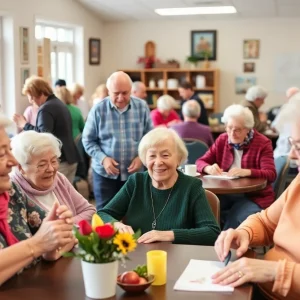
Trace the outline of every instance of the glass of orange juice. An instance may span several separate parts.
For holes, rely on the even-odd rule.
[[[149,275],[154,275],[155,279],[152,285],[157,285],[157,286],[166,284],[167,278],[167,252],[160,250],[153,250],[147,252],[147,270]]]

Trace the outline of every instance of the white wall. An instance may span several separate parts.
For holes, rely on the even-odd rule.
[[[73,0],[0,0],[0,12],[4,19],[5,23],[11,31],[3,37],[4,46],[8,47],[3,54],[4,63],[9,62],[14,71],[4,73],[3,77],[8,73],[10,77],[5,81],[14,83],[14,87],[10,84],[3,92],[4,111],[10,116],[15,111],[21,113],[28,104],[27,98],[21,95],[21,85],[19,27],[30,27],[30,66],[31,74],[36,74],[36,46],[34,34],[35,20],[40,19],[63,23],[83,28],[77,29],[75,38],[78,42],[82,36],[84,40],[83,54],[83,58],[82,55],[78,57],[79,60],[83,59],[83,66],[84,74],[76,74],[76,78],[83,78],[83,82],[86,88],[85,98],[89,99],[95,88],[104,78],[102,65],[98,66],[90,66],[88,62],[88,39],[92,37],[103,39],[103,25],[99,17],[97,17]],[[11,54],[15,58],[11,64]]]
[[[248,60],[243,59],[242,43],[244,39],[261,39],[260,58],[252,61],[256,63],[256,71],[253,75],[257,77],[257,83],[263,86],[269,90],[269,96],[263,109],[282,103],[284,93],[276,92],[274,78],[275,59],[278,54],[287,53],[300,53],[300,40],[298,36],[298,28],[300,28],[300,19],[254,19],[256,20],[212,21],[155,21],[112,23],[104,24],[105,38],[104,52],[105,62],[104,68],[106,75],[117,69],[132,68],[141,68],[136,62],[138,56],[144,56],[144,45],[146,41],[153,40],[156,44],[156,53],[158,58],[163,60],[175,58],[183,64],[186,56],[190,54],[190,30],[218,30],[218,39],[217,60],[212,66],[220,69],[221,73],[220,80],[220,111],[232,103],[237,103],[242,100],[244,96],[235,94],[235,75],[243,75],[243,62]]]

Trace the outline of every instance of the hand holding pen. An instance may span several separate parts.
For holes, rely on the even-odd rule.
[[[238,258],[242,256],[248,249],[250,242],[250,238],[248,232],[245,230],[239,229],[241,230],[228,229],[228,230],[221,232],[216,242],[215,243],[215,250],[217,254],[220,261],[224,261],[227,256],[228,256],[230,249],[230,248],[237,249],[236,254]]]

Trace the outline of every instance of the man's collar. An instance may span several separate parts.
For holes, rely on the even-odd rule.
[[[109,96],[109,105],[111,109],[115,109],[114,108],[119,111],[118,107],[115,107],[117,106],[113,104]],[[128,107],[126,111],[130,109],[131,107],[131,102],[132,104],[131,98],[130,96],[130,100],[127,107]]]

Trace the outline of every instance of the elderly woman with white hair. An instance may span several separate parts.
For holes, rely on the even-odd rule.
[[[250,215],[270,206],[274,200],[274,193],[271,184],[276,178],[276,172],[274,164],[272,144],[268,138],[253,129],[254,121],[251,111],[241,105],[234,104],[228,107],[224,112],[222,121],[226,124],[226,133],[221,134],[206,154],[196,161],[198,172],[214,175],[219,175],[227,171],[229,176],[247,177],[256,178],[263,178],[267,180],[267,184],[264,189],[247,194],[225,195],[220,196],[221,208],[221,218],[224,229],[235,228]]]
[[[116,195],[104,208],[97,212],[105,222],[115,222],[114,225],[119,231],[132,233],[139,229],[143,235],[138,239],[138,243],[150,243],[160,241],[165,241],[184,244],[213,245],[219,231],[219,227],[214,217],[206,198],[202,183],[199,179],[186,175],[177,170],[178,166],[187,159],[187,150],[183,142],[174,130],[164,128],[156,128],[145,135],[142,139],[139,146],[139,157],[148,170],[143,173],[137,173],[129,177],[126,183]]]
[[[300,173],[275,202],[270,207],[263,211],[249,217],[235,230],[230,229],[221,233],[215,245],[215,249],[220,260],[223,261],[231,247],[238,250],[236,252],[238,257],[242,256],[249,247],[271,245],[270,250],[265,254],[264,259],[253,259],[243,258],[232,263],[213,276],[213,283],[228,285],[236,287],[248,282],[258,283],[259,289],[265,297],[264,299],[270,299],[281,300],[286,299],[293,300],[300,299],[300,250],[299,252],[300,242],[299,236],[300,228]],[[290,157],[296,160],[300,170],[300,96],[291,98],[288,104],[280,111],[277,126],[280,133],[287,123],[291,126],[289,141],[292,147],[290,153]],[[254,295],[252,299],[260,299],[258,296]]]
[[[151,116],[152,122],[155,127],[158,126],[166,126],[168,127],[177,123],[181,121],[179,116],[174,109],[176,106],[176,102],[174,98],[168,95],[164,95],[160,97],[159,97],[157,101],[157,108],[151,111]]]
[[[55,202],[66,205],[74,215],[74,222],[77,223],[83,219],[90,221],[95,211],[94,206],[88,203],[88,201],[80,195],[70,183],[64,175],[58,172],[59,164],[59,158],[61,154],[61,142],[51,134],[47,133],[38,133],[34,131],[27,131],[19,134],[12,139],[11,145],[13,154],[19,164],[14,170],[11,176],[12,181],[18,184],[29,198],[37,205],[46,211],[49,211]]]
[[[11,172],[12,167],[16,166],[17,162],[10,150],[10,140],[5,131],[5,127],[10,125],[11,121],[0,114],[0,271],[0,285],[15,274],[21,272],[23,268],[35,265],[38,261],[38,257],[42,256],[48,260],[54,260],[59,258],[63,252],[68,251],[73,248],[75,241],[72,232],[72,224],[73,226],[72,214],[66,206],[61,206],[57,203],[51,208],[50,212],[46,217],[46,212],[27,198],[18,186],[10,181],[9,173]]]
[[[260,86],[253,86],[248,89],[243,102],[242,105],[249,108],[253,115],[254,119],[254,128],[259,132],[263,133],[267,128],[267,117],[262,117],[259,112],[259,108],[264,104],[265,100],[265,99],[268,95],[266,89]]]

